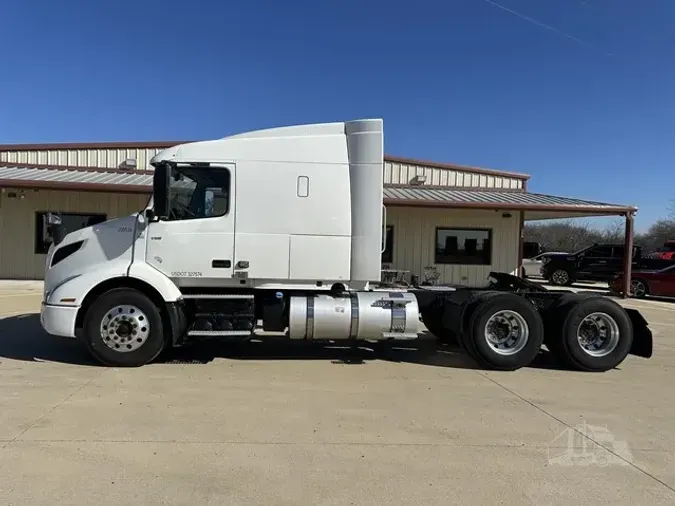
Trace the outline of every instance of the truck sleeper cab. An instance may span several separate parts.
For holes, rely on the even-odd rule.
[[[208,338],[243,340],[256,336],[298,340],[358,342],[416,339],[420,334],[420,319],[440,340],[456,342],[483,366],[494,369],[516,369],[532,362],[546,340],[547,348],[580,370],[608,370],[624,360],[628,353],[651,356],[651,334],[640,314],[628,312],[607,298],[546,292],[499,273],[489,289],[451,288],[380,291],[370,285],[379,282],[384,241],[382,120],[359,120],[347,122],[283,127],[240,134],[217,140],[184,144],[159,152],[154,158],[153,196],[144,212],[92,226],[61,237],[57,216],[54,220],[55,238],[46,261],[45,290],[41,316],[42,326],[51,334],[79,338],[98,361],[111,366],[139,366],[153,361],[164,349]]]

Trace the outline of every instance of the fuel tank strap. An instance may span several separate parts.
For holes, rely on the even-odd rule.
[[[306,334],[305,339],[313,339],[314,333],[314,316],[315,312],[314,307],[314,297],[310,296],[306,297],[307,305],[307,313]]]
[[[351,319],[349,335],[349,339],[354,339],[357,337],[359,329],[359,302],[356,294],[350,294],[351,304]]]

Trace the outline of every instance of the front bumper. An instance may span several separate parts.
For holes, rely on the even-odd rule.
[[[46,304],[42,303],[40,318],[41,325],[46,332],[52,335],[66,337],[75,337],[75,324],[79,307],[75,306],[61,306]]]

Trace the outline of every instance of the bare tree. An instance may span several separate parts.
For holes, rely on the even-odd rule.
[[[616,244],[623,243],[625,239],[625,224],[623,220],[617,219],[610,224],[602,233],[602,242]]]
[[[623,243],[625,231],[623,221],[619,219],[603,230],[594,229],[586,222],[574,222],[571,220],[559,222],[540,224],[526,224],[524,231],[525,241],[532,241],[540,243],[547,251],[561,251],[574,252],[596,243],[606,243],[619,244]],[[636,234],[634,238],[635,245],[641,246],[645,254],[654,252],[662,247],[667,240],[675,240],[675,217],[662,219],[656,222],[644,233]]]
[[[574,252],[593,244],[593,243],[602,241],[602,232],[593,229],[588,222],[576,222],[569,220],[551,223],[526,225],[524,232],[525,240],[537,242],[543,245],[544,248],[549,251],[555,251]]]
[[[675,219],[662,219],[651,225],[647,232],[636,237],[636,243],[641,245],[647,252],[652,252],[662,247],[667,240],[675,240]]]

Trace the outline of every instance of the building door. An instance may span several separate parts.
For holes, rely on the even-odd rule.
[[[235,220],[234,206],[235,166],[231,164],[214,165],[208,166],[178,166],[171,180],[169,195],[169,218],[149,223],[147,234],[146,262],[170,277],[178,286],[228,284],[233,275]]]

